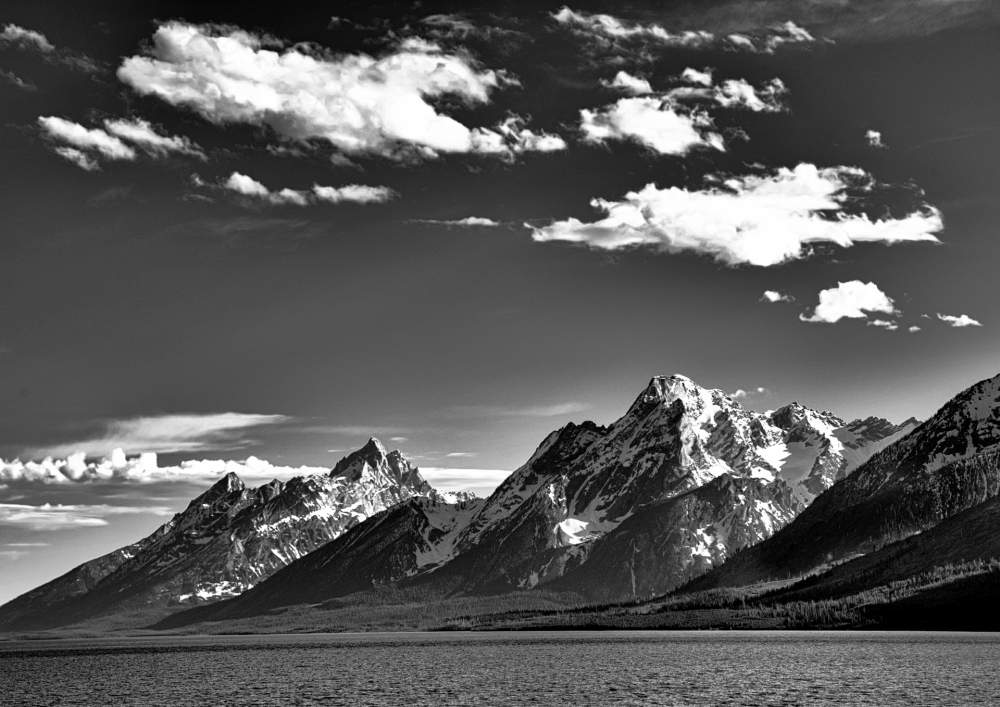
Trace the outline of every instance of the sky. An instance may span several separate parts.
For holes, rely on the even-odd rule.
[[[0,602],[153,531],[229,469],[253,484],[327,469],[373,436],[406,454],[435,486],[488,492],[557,427],[590,419],[606,425],[619,417],[654,375],[683,374],[763,412],[794,401],[850,418],[925,418],[958,391],[1000,371],[998,195],[1000,191],[1000,8],[987,0],[718,0],[710,2],[296,3],[278,10],[208,2],[11,2],[0,10],[0,255],[0,566]]]

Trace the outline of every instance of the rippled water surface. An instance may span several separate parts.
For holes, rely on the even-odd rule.
[[[326,634],[284,636],[178,637],[0,643],[0,705],[22,705],[371,705],[380,707],[428,705],[707,705],[906,705],[1000,705],[1000,634],[940,634],[785,632],[540,632],[536,633]]]

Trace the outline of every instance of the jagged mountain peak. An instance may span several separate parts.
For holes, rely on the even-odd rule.
[[[814,427],[818,425],[827,426],[835,428],[842,427],[845,423],[840,417],[829,411],[814,409],[796,402],[792,402],[771,412],[769,416],[773,423],[782,429],[789,430],[799,424],[804,423]]]
[[[220,499],[225,497],[235,492],[241,492],[246,489],[246,485],[238,475],[234,472],[229,472],[205,492],[190,502],[188,509],[205,505],[212,505]]]

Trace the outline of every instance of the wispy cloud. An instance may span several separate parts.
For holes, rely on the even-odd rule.
[[[253,414],[227,412],[200,414],[171,414],[102,421],[103,434],[71,442],[27,448],[22,452],[26,458],[39,458],[47,456],[66,457],[81,450],[96,455],[108,455],[117,448],[135,452],[155,452],[160,453],[239,449],[255,443],[247,434],[251,430],[288,422],[293,419],[283,415]]]
[[[937,313],[937,318],[953,327],[962,327],[975,326],[980,327],[983,325],[980,322],[964,314],[958,316],[948,315]]]
[[[478,456],[476,453],[462,452],[452,452],[445,455],[448,458],[470,458]]]
[[[745,400],[753,396],[762,395],[767,395],[769,392],[765,387],[758,387],[750,390],[738,389],[729,395],[733,400]]]
[[[421,466],[420,471],[423,477],[434,487],[443,491],[453,491],[470,490],[480,496],[485,497],[492,493],[499,484],[510,475],[511,471],[491,469],[426,467]]]
[[[39,506],[19,504],[0,503],[0,526],[15,526],[36,531],[51,531],[108,525],[108,517],[117,515],[138,514],[146,514],[162,516],[172,515],[173,511],[168,507],[145,506],[81,505],[44,504]]]
[[[151,154],[159,156],[164,156],[171,153],[185,154],[197,157],[203,160],[207,159],[201,148],[186,137],[165,135],[157,131],[149,122],[139,118],[126,119],[105,120],[105,127],[109,133],[134,144]]]
[[[482,217],[466,217],[461,219],[453,220],[419,219],[415,219],[410,222],[419,223],[459,227],[497,227],[502,225],[501,223],[491,219]]]
[[[0,70],[0,78],[24,90],[32,91],[37,90],[37,86],[29,82],[22,79],[10,71]]]
[[[459,405],[451,408],[453,414],[472,417],[555,417],[582,412],[593,407],[588,404],[572,402],[547,405],[520,407],[511,407],[495,405]]]
[[[802,321],[817,323],[834,323],[844,318],[854,318],[867,319],[868,313],[898,314],[893,301],[872,282],[864,283],[858,280],[846,282],[840,282],[837,287],[823,290],[819,294],[819,303],[811,316],[799,315]],[[868,323],[877,326],[896,328],[894,323],[877,320]]]
[[[55,47],[42,33],[12,24],[7,24],[0,34],[0,46],[17,46],[24,49],[29,49],[43,53],[51,53],[56,51]]]
[[[7,24],[0,33],[0,48],[13,46],[23,50],[33,51],[39,53],[50,63],[61,64],[88,72],[96,72],[101,69],[95,60],[86,55],[66,49],[58,48],[49,41],[45,35],[37,31],[12,24]]]
[[[706,254],[729,266],[746,264],[766,267],[805,257],[809,243],[830,242],[847,248],[861,242],[898,243],[916,241],[940,242],[934,234],[944,228],[939,210],[927,204],[904,218],[887,217],[873,222],[865,213],[845,214],[850,186],[863,198],[872,179],[860,169],[848,167],[820,168],[804,162],[793,169],[780,168],[774,175],[714,178],[718,185],[695,191],[677,187],[662,189],[651,183],[638,192],[629,192],[620,202],[596,198],[590,204],[608,215],[600,221],[585,223],[573,218],[538,227],[527,223],[536,242],[563,241],[583,244],[596,249],[615,250],[645,246],[669,253],[688,251]]]
[[[164,157],[171,153],[188,155],[206,159],[201,149],[185,137],[164,135],[157,132],[149,122],[137,118],[131,119],[104,120],[104,128],[88,128],[78,123],[54,116],[42,116],[38,121],[46,137],[53,143],[66,143],[53,151],[88,171],[99,169],[99,159],[134,161],[138,155],[136,148],[153,157]]]

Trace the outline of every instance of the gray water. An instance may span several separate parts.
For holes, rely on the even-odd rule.
[[[315,634],[287,636],[173,637],[15,642],[0,643],[0,703],[5,707],[28,705],[162,705],[170,707],[276,705],[369,705],[383,707],[430,705],[573,705],[761,706],[766,705],[865,705],[918,707],[924,705],[1000,705],[1000,634],[780,632],[536,632],[498,633]]]

